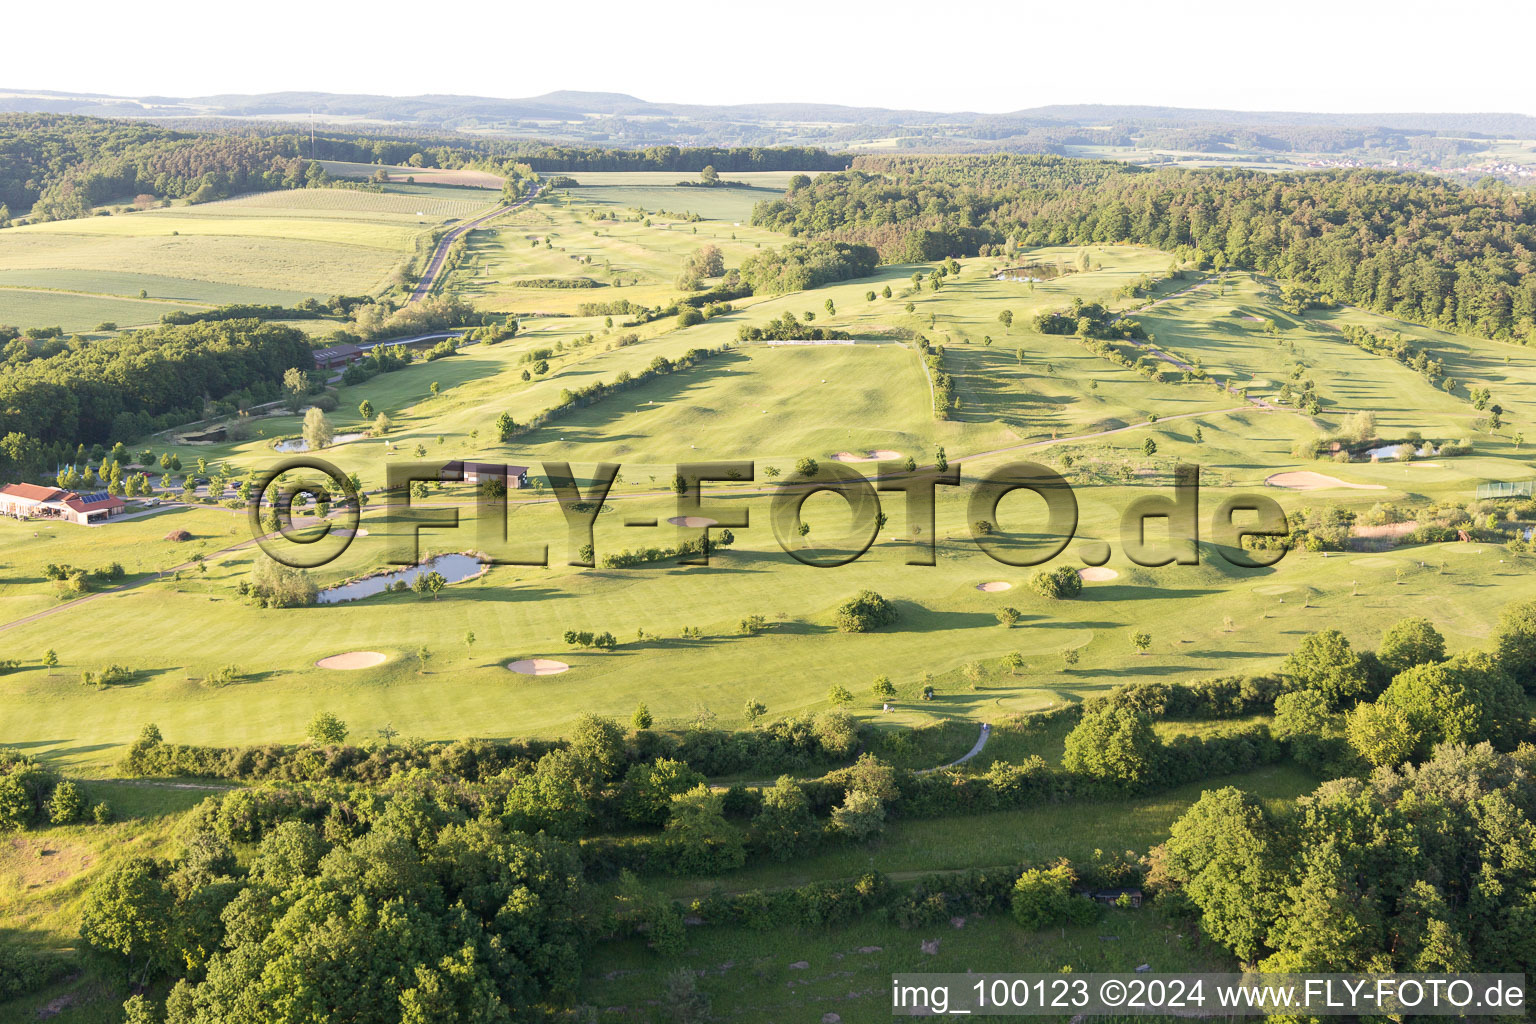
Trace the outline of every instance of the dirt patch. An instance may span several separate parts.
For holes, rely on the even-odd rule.
[[[902,453],[891,450],[878,449],[873,450],[862,456],[846,451],[839,452],[832,456],[834,461],[849,463],[859,463],[903,458]]]
[[[1351,536],[1362,538],[1393,538],[1400,537],[1413,531],[1419,525],[1415,519],[1405,522],[1367,526],[1354,526],[1351,530]]]
[[[1387,488],[1383,485],[1360,484],[1347,482],[1334,477],[1310,471],[1291,471],[1272,475],[1264,481],[1268,485],[1299,491],[1308,491],[1340,488],[1381,490]]]
[[[418,184],[438,184],[468,186],[489,189],[498,189],[502,187],[503,179],[487,172],[469,169],[404,168],[389,167],[384,168],[391,182],[405,182],[408,178],[413,179]]]
[[[690,528],[706,528],[718,525],[717,521],[708,517],[696,516],[674,516],[667,520],[670,524]]]
[[[1012,588],[1012,584],[1005,581],[994,581],[983,583],[976,585],[976,590],[989,593],[1006,591]]]
[[[58,1016],[66,1010],[73,1008],[79,1001],[78,995],[74,993],[68,993],[51,1000],[37,1009],[35,1016],[37,1020],[48,1020]]]
[[[375,667],[384,663],[387,659],[384,653],[369,651],[353,651],[327,657],[319,660],[315,663],[317,667],[336,670],[355,670]]]
[[[23,836],[12,839],[0,857],[0,878],[17,891],[45,889],[66,881],[89,868],[94,861],[94,854],[89,848],[72,843]]]
[[[515,673],[526,675],[541,676],[559,674],[568,670],[570,666],[566,663],[557,660],[542,658],[535,658],[515,661],[507,664],[506,668]]]
[[[1094,582],[1105,581],[1118,578],[1119,574],[1116,570],[1100,567],[1087,567],[1078,570],[1079,577],[1086,582]]]

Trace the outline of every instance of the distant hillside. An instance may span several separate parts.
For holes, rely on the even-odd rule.
[[[969,125],[999,119],[1039,125],[1080,126],[1140,124],[1167,127],[1203,125],[1244,126],[1332,126],[1536,138],[1536,116],[1494,112],[1440,113],[1331,113],[1205,109],[1131,105],[1057,105],[1023,108],[1000,114],[906,110],[796,102],[719,105],[654,102],[621,93],[562,90],[522,99],[433,94],[402,97],[296,91],[250,95],[222,94],[197,97],[121,97],[0,88],[0,110],[91,114],[102,116],[181,117],[192,116],[273,117],[367,118],[437,128],[467,117],[513,120],[570,119],[582,116],[685,118],[700,121],[746,121],[816,122],[849,125]]]

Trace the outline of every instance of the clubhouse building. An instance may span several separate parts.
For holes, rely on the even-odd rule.
[[[121,498],[103,491],[83,494],[52,487],[21,483],[0,486],[0,514],[18,519],[58,519],[83,525],[100,523],[125,511],[127,503]]]

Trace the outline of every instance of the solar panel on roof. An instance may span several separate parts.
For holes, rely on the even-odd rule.
[[[83,503],[90,504],[108,500],[111,496],[109,492],[94,492],[83,496],[80,499]]]

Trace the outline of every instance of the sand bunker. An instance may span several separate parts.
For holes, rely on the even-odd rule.
[[[839,452],[832,456],[833,460],[848,463],[854,463],[898,459],[903,455],[899,452],[883,449],[873,450],[862,456],[845,451]]]
[[[675,516],[667,520],[670,524],[691,528],[703,528],[718,525],[717,521],[710,518],[699,516]]]
[[[385,654],[372,651],[353,651],[320,659],[315,664],[320,668],[339,670],[354,670],[374,667],[383,663],[387,660]]]
[[[1118,578],[1119,573],[1114,570],[1102,567],[1087,567],[1078,570],[1078,575],[1083,581],[1090,582],[1105,581]]]
[[[1387,488],[1383,485],[1359,484],[1346,482],[1334,477],[1310,471],[1294,471],[1272,475],[1266,479],[1265,484],[1294,490],[1305,491],[1337,488],[1378,490]]]
[[[1409,464],[1410,468],[1441,468],[1440,463],[1430,462],[1414,462]]]
[[[1013,584],[1005,581],[994,581],[992,582],[987,582],[976,585],[976,589],[983,592],[1000,592],[1010,590]]]
[[[569,669],[569,665],[563,662],[551,659],[539,658],[514,661],[505,667],[518,674],[538,676],[551,675],[562,673]]]
[[[365,528],[358,528],[355,531],[344,527],[338,527],[332,530],[332,534],[336,536],[343,537],[351,536],[356,537],[364,537],[369,535],[369,531]]]

